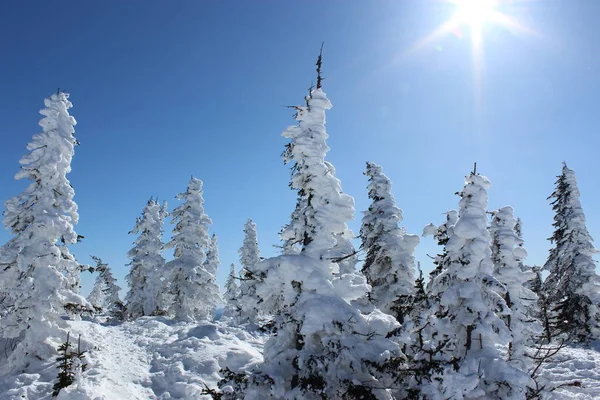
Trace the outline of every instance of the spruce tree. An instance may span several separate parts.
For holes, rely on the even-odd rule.
[[[298,199],[290,223],[284,227],[281,236],[287,253],[293,253],[295,248],[301,253],[330,263],[332,273],[353,273],[357,260],[351,240],[354,235],[345,224],[353,218],[354,210],[354,200],[342,191],[341,184],[335,175],[335,167],[324,158],[329,150],[326,140],[328,136],[325,127],[325,111],[331,108],[331,103],[321,88],[316,88],[306,99],[306,105],[295,107],[296,111],[295,118],[299,124],[285,130],[282,135],[290,140],[283,155],[285,164],[293,163],[290,187],[298,192]]]
[[[77,294],[80,269],[79,264],[69,252],[68,246],[77,242],[79,237],[73,228],[79,218],[74,198],[74,190],[67,177],[71,170],[71,163],[77,141],[74,135],[75,120],[68,111],[72,106],[67,93],[59,92],[45,99],[45,108],[39,112],[44,116],[39,124],[43,131],[35,135],[27,147],[28,153],[20,159],[21,169],[15,176],[17,180],[26,179],[31,182],[23,192],[5,202],[4,225],[14,236],[0,250],[2,266],[2,286],[0,290],[7,298],[6,302],[9,306],[0,320],[0,331],[5,339],[16,339],[21,341],[9,360],[14,370],[28,365],[28,359],[35,358],[47,360],[54,356],[56,345],[66,337],[65,323],[61,317],[65,315],[67,310],[92,311],[85,299]]]
[[[274,314],[277,335],[270,338],[264,345],[264,363],[248,375],[229,373],[220,386],[232,386],[235,392],[223,394],[223,399],[252,398],[293,399],[369,399],[388,398],[388,389],[398,387],[398,383],[403,377],[401,370],[405,369],[402,354],[397,344],[387,336],[399,327],[394,317],[384,314],[377,310],[365,316],[342,298],[346,295],[332,284],[328,263],[302,255],[285,255],[263,260],[255,267],[265,278],[257,292],[264,300],[264,308],[267,313]]]
[[[217,271],[220,265],[220,262],[218,246],[218,237],[214,233],[210,238],[210,240],[206,250],[206,257],[203,264],[207,271],[216,276]]]
[[[237,277],[234,262],[230,266],[229,274],[225,284],[225,291],[224,298],[225,304],[224,315],[232,318],[235,320],[240,320],[241,308],[239,304],[239,289],[236,281]]]
[[[57,358],[57,367],[59,371],[57,378],[57,382],[53,385],[53,391],[52,396],[54,397],[58,396],[61,390],[81,380],[81,374],[86,370],[87,366],[83,361],[86,352],[81,350],[81,337],[79,337],[76,351],[71,350],[72,345],[69,341],[70,335],[68,332],[66,341],[58,347],[59,356]]]
[[[466,179],[464,188],[461,192],[458,219],[446,244],[443,267],[437,274],[430,288],[430,299],[432,306],[428,316],[428,325],[424,332],[426,336],[425,350],[434,350],[434,354],[421,353],[422,358],[430,358],[439,363],[437,369],[432,372],[429,385],[424,388],[426,396],[434,398],[499,398],[524,399],[529,378],[526,372],[517,370],[501,357],[496,344],[508,344],[511,338],[510,333],[503,320],[510,312],[503,298],[505,288],[492,276],[491,239],[487,227],[487,192],[491,182],[485,177],[471,173]]]
[[[531,365],[531,360],[526,351],[527,345],[532,345],[541,332],[541,328],[538,322],[531,316],[530,311],[537,302],[537,296],[524,285],[535,277],[533,273],[522,270],[522,262],[527,254],[523,246],[523,242],[518,233],[521,225],[515,220],[512,207],[506,206],[492,213],[491,233],[492,237],[492,258],[494,265],[494,275],[504,287],[503,297],[511,312],[504,316],[505,323],[511,332],[511,339],[508,350],[508,357],[510,362],[522,371],[528,371]]]
[[[261,284],[262,278],[257,272],[255,268],[260,261],[260,257],[256,229],[256,224],[249,218],[244,226],[244,238],[243,243],[238,252],[240,257],[240,262],[242,269],[240,273],[241,277],[239,292],[239,305],[243,311],[240,316],[240,322],[245,322],[256,323],[258,317],[261,312],[261,304],[262,300],[257,296],[257,285]]]
[[[571,341],[584,342],[599,338],[598,331],[600,316],[595,298],[600,290],[600,282],[592,255],[596,252],[592,243],[593,239],[588,232],[584,214],[580,201],[580,194],[574,172],[563,163],[562,173],[556,181],[556,189],[549,197],[555,213],[553,226],[554,232],[550,240],[553,245],[548,258],[543,268],[550,273],[542,285],[543,298],[545,302],[542,306],[549,310],[551,322],[546,327],[548,339],[564,333]]]
[[[209,217],[204,213],[203,185],[201,180],[192,177],[189,182],[186,191],[176,197],[184,202],[172,212],[172,221],[175,225],[171,241],[165,245],[165,248],[174,248],[174,260],[167,262],[167,268],[170,272],[170,292],[173,297],[170,313],[180,320],[191,321],[205,319],[211,316],[220,301],[217,290],[216,296],[213,290],[209,290],[215,282],[214,269],[214,264],[206,265],[204,261],[207,249],[212,245],[208,233],[208,226],[212,223]],[[219,258],[215,248],[213,252]]]
[[[445,213],[446,217],[446,221],[438,227],[431,223],[424,227],[422,236],[425,237],[431,235],[437,240],[438,245],[442,246],[442,252],[434,257],[434,262],[435,268],[429,273],[429,280],[427,284],[428,291],[436,277],[446,268],[448,261],[447,256],[449,256],[445,247],[453,234],[454,225],[455,225],[458,219],[458,213],[454,210],[450,210]]]
[[[362,242],[361,249],[366,252],[366,257],[362,267],[362,271],[372,288],[369,296],[371,300],[381,311],[395,316],[401,324],[404,320],[403,309],[413,291],[414,273],[414,250],[419,242],[418,236],[407,234],[405,230],[398,225],[402,220],[402,210],[397,207],[391,191],[391,182],[383,173],[381,167],[368,161],[365,175],[369,176],[368,194],[372,202],[368,210],[364,213],[360,234]]]
[[[203,264],[203,268],[210,273],[208,274],[207,280],[202,283],[205,298],[210,299],[209,303],[213,301],[215,305],[210,307],[209,315],[212,315],[217,305],[223,302],[222,300],[219,287],[216,282],[216,275],[221,263],[220,262],[218,244],[218,238],[216,234],[213,234],[210,239],[209,244],[206,250],[206,257]]]
[[[94,309],[113,318],[120,319],[124,317],[125,306],[119,297],[120,287],[116,284],[116,280],[113,276],[109,265],[105,263],[98,257],[92,256],[92,258],[96,263],[94,269],[98,274],[93,289],[87,299]]]
[[[166,271],[165,260],[162,255],[162,245],[163,225],[166,214],[165,205],[161,206],[157,201],[151,198],[147,203],[142,212],[142,216],[137,218],[135,228],[128,233],[139,235],[134,242],[135,246],[128,252],[128,256],[131,260],[130,264],[131,268],[126,278],[129,284],[129,291],[126,298],[128,318],[137,318],[143,316],[164,314],[168,306],[165,297],[165,283],[164,276]]]
[[[228,373],[220,388],[233,387],[233,393],[223,393],[223,399],[252,398],[295,399],[372,399],[389,397],[388,388],[394,386],[398,370],[403,367],[400,349],[387,335],[399,327],[394,318],[377,310],[365,316],[350,304],[351,300],[364,296],[368,287],[364,279],[354,280],[353,265],[355,259],[346,222],[353,217],[353,198],[343,194],[333,166],[324,160],[327,150],[324,111],[332,107],[321,87],[320,66],[321,56],[318,64],[319,75],[318,84],[306,100],[306,106],[298,107],[296,117],[299,125],[285,130],[284,136],[291,139],[284,157],[287,162],[294,162],[291,187],[299,192],[299,198],[291,221],[282,234],[287,255],[267,259],[255,265],[253,273],[261,277],[261,284],[256,286],[256,294],[262,300],[261,311],[274,316],[276,334],[264,345],[264,363],[248,377]],[[293,255],[296,244],[298,252]],[[237,390],[245,390],[244,395]]]

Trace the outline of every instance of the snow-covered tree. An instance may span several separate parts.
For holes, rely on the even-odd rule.
[[[216,297],[211,290],[207,290],[207,283],[216,281],[211,265],[208,270],[204,263],[206,251],[212,244],[208,234],[208,226],[212,223],[209,217],[204,213],[204,200],[202,196],[202,181],[193,177],[189,181],[186,192],[179,194],[176,198],[184,202],[171,213],[175,225],[171,241],[165,245],[165,248],[174,248],[174,259],[167,263],[167,267],[170,272],[170,292],[173,297],[171,311],[177,319],[191,321],[209,318],[220,301],[217,290]]]
[[[224,298],[225,304],[224,315],[235,319],[239,319],[241,312],[241,308],[239,304],[239,290],[238,285],[236,281],[237,277],[236,271],[234,262],[230,266],[229,274],[225,284],[225,289]]]
[[[108,264],[103,262],[99,257],[91,256],[96,263],[94,269],[98,274],[91,292],[87,298],[88,302],[97,310],[110,316],[119,319],[123,317],[125,306],[118,296],[121,289],[116,283],[116,279],[113,277],[112,272]]]
[[[202,283],[205,297],[211,299],[209,303],[213,302],[217,305],[223,302],[222,300],[219,287],[216,282],[216,275],[220,266],[220,262],[218,244],[218,237],[214,233],[210,239],[208,247],[206,251],[206,257],[203,264],[204,269],[209,272],[208,279]],[[216,307],[210,308],[210,311],[209,315],[211,315]]]
[[[598,331],[600,316],[598,309],[598,301],[600,290],[600,282],[592,256],[596,251],[593,246],[593,240],[587,229],[584,213],[580,201],[580,195],[574,171],[563,164],[562,173],[556,182],[556,189],[550,196],[555,214],[553,226],[555,230],[550,240],[553,245],[548,258],[543,268],[550,273],[542,286],[543,298],[552,314],[552,329],[546,334],[550,337],[563,333],[571,340],[585,342],[593,338],[599,338]]]
[[[429,314],[424,350],[437,350],[432,356],[439,364],[439,369],[433,372],[431,381],[424,390],[427,397],[460,399],[467,398],[485,398],[524,399],[530,379],[527,373],[515,368],[501,357],[496,344],[508,344],[511,335],[502,318],[510,312],[503,298],[504,288],[492,275],[491,240],[487,225],[487,190],[490,186],[489,180],[483,176],[472,174],[466,178],[459,205],[459,217],[446,244],[446,254],[444,265],[435,278],[430,289],[430,298],[432,309]],[[422,357],[432,357],[423,351]]]
[[[383,172],[381,167],[368,161],[365,174],[369,177],[368,194],[372,202],[368,210],[364,212],[360,234],[362,242],[361,247],[366,253],[366,257],[362,267],[362,271],[371,287],[370,299],[381,311],[393,315],[402,323],[404,318],[402,309],[413,289],[414,277],[414,250],[419,242],[418,236],[406,234],[405,229],[399,227],[402,217],[402,210],[398,208],[391,192],[391,182]]]
[[[529,271],[522,271],[522,261],[527,255],[522,241],[517,232],[520,227],[515,219],[512,207],[506,205],[493,213],[491,226],[492,242],[492,258],[494,265],[494,276],[504,287],[505,291],[503,295],[505,301],[511,312],[503,318],[511,333],[511,339],[508,354],[510,362],[522,371],[529,371],[531,360],[526,353],[526,345],[531,345],[541,332],[541,328],[538,322],[530,316],[530,311],[537,302],[537,295],[524,286],[536,276]]]
[[[296,107],[296,119],[298,124],[285,130],[282,135],[290,140],[283,155],[285,164],[293,163],[290,187],[298,192],[298,200],[290,222],[282,231],[281,235],[287,255],[300,252],[313,258],[328,261],[333,273],[347,274],[353,272],[357,260],[351,240],[354,235],[345,224],[353,218],[354,210],[354,199],[342,192],[341,183],[336,177],[334,166],[324,159],[329,149],[326,140],[328,136],[325,127],[325,111],[331,108],[331,103],[321,88],[315,88],[306,99],[306,105]]]
[[[5,339],[16,339],[21,342],[11,356],[11,363],[15,370],[28,365],[28,361],[34,358],[47,360],[54,356],[59,345],[66,338],[65,323],[62,318],[67,310],[81,311],[92,308],[77,292],[80,265],[69,252],[68,246],[77,242],[79,237],[73,229],[79,218],[74,198],[74,190],[67,178],[75,148],[78,143],[74,136],[75,119],[67,112],[72,106],[67,93],[60,92],[45,99],[45,108],[39,112],[45,117],[39,122],[42,132],[35,135],[27,147],[29,153],[21,158],[21,170],[14,176],[17,180],[26,179],[31,182],[23,192],[5,202],[4,225],[14,235],[0,252],[3,272],[0,292],[6,294],[10,306],[0,320],[0,331]]]
[[[302,255],[285,255],[261,261],[255,268],[266,277],[257,293],[264,299],[266,312],[276,313],[275,320],[276,335],[269,339],[264,347],[264,362],[258,370],[248,376],[223,382],[222,388],[230,385],[234,388],[233,393],[224,394],[224,399],[324,399],[391,399],[387,389],[396,387],[402,365],[402,355],[397,344],[385,337],[392,331],[398,328],[398,324],[393,317],[377,311],[365,316],[343,299],[349,293],[341,293],[331,281],[331,273],[327,262]],[[368,286],[364,285],[353,293],[357,297],[365,293]]]
[[[142,212],[142,216],[137,218],[135,228],[128,233],[140,235],[134,242],[135,246],[128,252],[128,256],[131,260],[130,264],[131,268],[126,278],[129,284],[129,291],[126,298],[127,315],[131,318],[135,318],[143,316],[164,314],[167,308],[165,293],[165,283],[164,276],[166,272],[165,261],[161,253],[162,247],[163,224],[166,216],[166,205],[161,206],[157,201],[151,198],[147,203]]]
[[[366,295],[368,287],[364,278],[354,279],[355,253],[350,242],[352,235],[345,223],[353,217],[354,203],[350,196],[343,194],[333,166],[324,159],[327,151],[324,111],[332,106],[321,88],[320,61],[319,56],[317,86],[306,100],[306,106],[298,107],[296,117],[299,125],[287,129],[282,135],[291,140],[284,154],[285,163],[294,162],[291,188],[298,191],[299,197],[290,224],[285,227],[281,235],[286,255],[263,260],[254,266],[252,273],[261,277],[261,284],[256,286],[256,294],[261,300],[261,311],[274,317],[276,335],[264,345],[264,362],[260,369],[246,377],[238,378],[229,373],[221,388],[233,389],[224,394],[224,399],[236,399],[242,396],[246,399],[376,399],[391,398],[388,389],[394,386],[403,361],[399,346],[386,336],[399,326],[396,319],[377,310],[365,316],[349,302]]]
[[[454,226],[458,219],[458,213],[454,210],[450,210],[445,213],[446,217],[446,222],[438,226],[431,223],[424,227],[422,235],[425,237],[431,235],[437,240],[438,245],[443,247],[443,251],[434,258],[434,262],[435,268],[430,272],[427,286],[428,292],[436,277],[443,271],[447,264],[448,260],[447,258],[448,254],[445,247],[453,233]]]
[[[210,238],[209,243],[206,250],[206,257],[203,264],[206,270],[210,272],[212,275],[216,275],[218,269],[220,265],[220,262],[218,246],[218,237],[214,233]]]
[[[408,301],[405,305],[405,310],[406,316],[400,329],[395,332],[395,341],[401,345],[402,350],[406,357],[407,368],[411,372],[400,382],[404,389],[404,398],[411,399],[418,399],[423,398],[422,393],[422,389],[427,381],[431,376],[440,363],[432,358],[437,353],[437,349],[431,349],[426,346],[426,336],[424,332],[429,326],[429,314],[431,311],[431,304],[429,296],[426,290],[425,282],[422,271],[419,264],[418,268],[419,275],[415,281],[412,295],[408,297]]]
[[[242,268],[240,273],[241,279],[239,290],[239,305],[243,311],[240,322],[250,322],[254,323],[261,311],[260,303],[263,301],[256,295],[257,285],[261,284],[262,278],[254,268],[260,262],[260,258],[256,228],[256,224],[249,218],[244,226],[244,238],[242,246],[238,251]]]

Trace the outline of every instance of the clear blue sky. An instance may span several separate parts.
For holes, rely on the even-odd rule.
[[[29,140],[37,131],[44,98],[60,87],[71,93],[72,115],[77,119],[76,134],[82,145],[77,148],[71,177],[80,211],[79,233],[87,239],[71,249],[81,262],[89,262],[91,253],[110,263],[121,280],[127,272],[126,253],[135,237],[127,234],[150,196],[168,200],[173,209],[191,174],[205,181],[205,206],[221,245],[221,284],[230,263],[236,262],[245,220],[250,216],[256,221],[263,256],[275,254],[279,228],[286,223],[295,204],[295,194],[288,189],[289,171],[279,158],[286,142],[279,133],[294,122],[286,105],[300,104],[314,76],[314,61],[324,40],[324,88],[335,107],[328,113],[329,159],[336,167],[345,192],[355,197],[357,213],[351,226],[357,234],[362,210],[368,208],[364,163],[368,160],[381,164],[393,183],[396,200],[404,212],[404,227],[417,234],[427,222],[442,223],[444,211],[456,207],[464,177],[478,161],[478,171],[491,179],[490,210],[510,204],[522,218],[530,263],[542,264],[547,254],[553,214],[547,200],[564,159],[577,173],[590,233],[600,239],[600,190],[598,179],[600,64],[600,1],[564,0],[512,1],[499,9],[536,33],[509,30],[495,23],[484,26],[482,84],[477,87],[469,29],[444,35],[411,52],[416,43],[454,15],[455,7],[444,1],[411,0],[395,1],[109,1],[61,1],[1,2],[0,7],[0,73],[4,95],[0,97],[1,142],[0,151],[0,200],[18,194],[26,184],[12,179]],[[428,254],[438,251],[431,238],[424,238],[416,254],[426,270],[432,267]],[[2,232],[2,243],[10,236]],[[171,235],[167,224],[165,240]]]

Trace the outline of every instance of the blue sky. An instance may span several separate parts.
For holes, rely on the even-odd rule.
[[[314,61],[324,40],[324,88],[334,106],[327,116],[331,160],[346,192],[355,197],[357,213],[351,227],[358,233],[361,211],[369,206],[363,173],[366,160],[378,163],[392,180],[397,203],[404,211],[404,227],[417,234],[427,222],[442,223],[445,210],[456,207],[464,177],[478,161],[478,171],[491,179],[490,210],[510,204],[522,219],[530,263],[542,264],[547,254],[553,214],[547,200],[564,159],[577,173],[590,234],[600,238],[600,190],[597,183],[600,113],[596,112],[600,82],[599,1],[563,0],[511,1],[498,8],[531,30],[530,34],[490,23],[484,27],[482,67],[476,71],[470,33],[467,27],[435,39],[415,51],[408,50],[455,14],[455,7],[446,1],[191,1],[5,2],[0,5],[0,74],[4,93],[0,98],[1,137],[0,156],[0,200],[18,194],[26,184],[12,179],[27,143],[37,131],[43,99],[60,87],[71,93],[72,115],[77,119],[76,134],[82,145],[77,148],[70,177],[81,212],[77,231],[87,238],[71,250],[84,263],[92,253],[109,262],[121,280],[127,272],[126,253],[135,237],[127,234],[150,196],[168,200],[171,209],[179,203],[173,197],[184,190],[191,174],[205,181],[205,210],[214,221],[212,231],[219,236],[222,268],[219,278],[221,284],[231,262],[236,262],[245,220],[250,216],[256,221],[263,256],[275,255],[279,229],[287,222],[296,200],[288,186],[289,170],[279,158],[286,142],[279,133],[294,122],[287,105],[299,104],[315,76]],[[426,270],[431,269],[431,256],[438,250],[431,238],[423,238],[416,255]],[[8,233],[1,232],[0,241],[8,240]],[[169,238],[171,226],[167,224],[165,240]],[[86,291],[92,278],[85,276]]]

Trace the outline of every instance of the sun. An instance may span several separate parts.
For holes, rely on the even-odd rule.
[[[447,4],[451,7],[449,17],[445,22],[432,32],[417,42],[407,53],[411,53],[424,47],[428,44],[448,35],[455,35],[462,38],[464,31],[468,30],[471,42],[475,52],[480,52],[483,45],[483,39],[485,31],[497,28],[501,28],[516,33],[521,33],[537,35],[535,32],[523,25],[508,12],[515,4],[530,0],[435,0]]]
[[[498,4],[498,0],[451,0],[456,7],[456,11],[450,21],[453,24],[458,27],[467,26],[471,32],[471,38],[475,46],[479,45],[483,39],[483,29],[486,24],[491,23],[498,23],[503,15],[495,8]]]
[[[457,10],[452,19],[458,24],[463,25],[468,25],[472,27],[476,27],[484,25],[487,22],[494,20],[498,12],[496,9],[497,1],[493,0],[454,0]]]
[[[484,66],[484,52],[485,48],[484,37],[493,31],[497,33],[499,28],[514,34],[522,34],[539,37],[539,33],[521,24],[519,20],[514,17],[515,4],[528,2],[531,0],[430,0],[433,2],[444,3],[448,5],[448,19],[427,35],[416,42],[412,47],[402,54],[401,58],[406,57],[448,36],[454,36],[460,40],[468,38],[471,48],[473,69],[475,104],[477,108],[481,107],[482,101]],[[442,45],[434,46],[439,52],[443,51]]]

